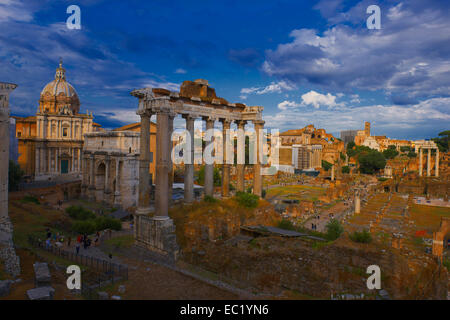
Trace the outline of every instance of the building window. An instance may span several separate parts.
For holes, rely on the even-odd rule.
[[[63,137],[67,137],[68,135],[68,128],[63,128]]]

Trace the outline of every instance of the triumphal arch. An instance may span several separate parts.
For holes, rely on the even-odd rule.
[[[264,122],[262,118],[263,107],[257,106],[249,106],[239,103],[230,103],[226,100],[216,96],[215,90],[208,85],[208,81],[200,79],[193,81],[184,81],[179,92],[158,88],[145,88],[132,91],[131,94],[139,99],[139,106],[137,112],[141,119],[139,170],[139,185],[138,206],[135,216],[134,229],[136,242],[150,249],[176,259],[178,248],[174,233],[175,227],[168,215],[169,202],[172,192],[171,171],[173,167],[171,154],[173,145],[171,139],[174,118],[179,114],[185,119],[190,145],[194,146],[194,122],[197,118],[206,122],[206,130],[214,129],[216,122],[221,122],[223,130],[222,197],[229,197],[230,168],[234,163],[230,164],[229,159],[234,157],[234,148],[229,148],[229,132],[230,126],[233,122],[237,124],[238,132],[244,133],[246,123],[251,122],[254,126],[256,135],[253,189],[254,194],[261,196],[262,190],[261,166],[262,162],[262,141]],[[150,201],[151,184],[149,172],[150,154],[150,141],[149,133],[150,119],[153,114],[157,117],[156,150],[151,150],[156,156],[155,210],[153,217],[148,216],[151,212]],[[184,194],[185,202],[192,202],[194,198],[194,148],[190,148],[185,164],[184,183]],[[212,196],[214,187],[213,178],[214,163],[205,162],[205,195]],[[238,191],[244,191],[244,163],[238,161],[236,167]],[[237,158],[245,157],[245,137],[238,133],[237,142]],[[206,137],[206,150],[214,143],[213,138]]]

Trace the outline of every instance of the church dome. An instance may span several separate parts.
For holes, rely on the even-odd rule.
[[[66,81],[65,70],[62,66],[62,62],[61,60],[59,66],[56,70],[55,79],[46,85],[41,92],[40,99],[40,113],[59,114],[68,114],[66,113],[74,114],[78,113],[80,105],[78,96],[74,88],[70,83]]]

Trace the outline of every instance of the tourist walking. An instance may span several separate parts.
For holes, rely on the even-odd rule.
[[[67,243],[68,245],[69,248],[71,245],[71,240],[72,240],[70,236],[69,235]]]
[[[77,242],[76,247],[76,253],[78,256],[80,248],[80,244],[81,243]]]

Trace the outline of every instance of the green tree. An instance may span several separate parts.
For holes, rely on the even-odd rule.
[[[340,237],[344,230],[342,226],[338,220],[336,219],[332,219],[327,223],[326,228],[326,238],[331,241],[338,239]]]
[[[367,174],[372,174],[377,172],[381,169],[385,167],[386,163],[386,160],[383,154],[375,150],[371,150],[370,152],[361,154],[358,158],[360,172]]]
[[[343,166],[342,169],[342,173],[344,174],[348,173],[346,174],[350,173],[350,169],[349,166]]]
[[[433,141],[437,144],[438,147],[441,152],[447,152],[449,151],[450,137],[450,130],[445,130],[447,131],[443,131],[438,134],[438,136],[440,137],[431,139]]]
[[[390,145],[387,149],[383,151],[383,154],[386,159],[393,159],[400,153],[396,150],[396,146],[392,145]]]
[[[409,152],[413,149],[409,146],[401,146],[400,149],[401,152]]]
[[[221,173],[219,168],[215,167],[214,170],[213,176],[214,182],[214,186],[221,186]],[[197,181],[200,185],[204,185],[205,171],[205,166],[201,166],[201,167],[197,174]]]
[[[417,157],[417,155],[414,151],[410,150],[412,151],[409,151],[407,155],[409,158],[413,158]]]
[[[8,176],[8,182],[9,186],[8,187],[9,191],[17,191],[19,187],[19,184],[24,174],[19,165],[14,162],[16,161],[11,160],[9,161]]]
[[[330,168],[331,170],[332,164],[325,160],[322,160],[322,168],[326,171],[328,171]]]

